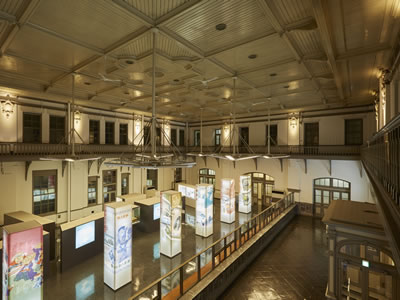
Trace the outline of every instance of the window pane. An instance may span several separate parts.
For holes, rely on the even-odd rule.
[[[113,144],[115,143],[114,138],[114,123],[112,122],[106,122],[105,127],[105,143],[108,144]]]
[[[315,202],[317,203],[321,203],[321,190],[315,190]]]
[[[349,200],[348,196],[349,198],[349,194],[346,192],[342,192],[342,200]]]
[[[56,213],[56,177],[57,171],[53,170],[51,171],[33,171],[33,191],[32,189],[33,197],[33,213],[35,214]]]
[[[344,188],[349,188],[349,183],[345,181],[344,182]]]
[[[120,124],[120,144],[123,145],[127,145],[128,143],[128,124]]]
[[[361,119],[353,119],[349,120],[345,120],[345,144],[348,145],[361,145],[363,142],[363,120]]]
[[[23,142],[26,143],[41,143],[41,114],[23,113]]]
[[[340,192],[333,192],[333,200],[336,200],[340,199]]]
[[[338,187],[338,180],[337,179],[333,179],[333,185],[334,187]]]
[[[99,121],[97,120],[89,120],[89,143],[92,144],[99,144],[100,126]]]
[[[323,191],[323,200],[324,204],[329,204],[330,202],[329,195],[329,191]]]

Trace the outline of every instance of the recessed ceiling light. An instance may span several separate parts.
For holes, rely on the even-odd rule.
[[[91,85],[91,83],[89,82],[84,82],[85,85]]]
[[[132,60],[125,60],[125,63],[130,65],[134,64],[134,61]]]
[[[173,79],[174,82],[180,82],[180,80],[178,79]]]
[[[125,96],[126,95],[129,95],[129,92],[128,91],[124,91]]]
[[[217,24],[215,28],[217,29],[215,30],[221,31],[226,29],[227,25],[224,23],[219,23],[221,24]]]
[[[289,85],[286,85],[282,87],[288,89],[290,86]]]
[[[250,59],[254,59],[257,58],[257,54],[251,54],[247,57]]]
[[[277,76],[277,73],[270,73],[269,76],[273,77]]]

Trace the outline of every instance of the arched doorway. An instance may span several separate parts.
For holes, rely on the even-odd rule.
[[[252,193],[252,205],[258,205],[260,208],[269,206],[271,203],[272,192],[274,185],[274,178],[264,173],[258,172],[249,172],[244,175],[251,175]]]
[[[202,184],[213,184],[215,188],[215,170],[206,168],[203,168],[199,170],[199,183]]]
[[[343,180],[335,178],[318,178],[314,180],[313,206],[314,208],[314,216],[323,218],[325,210],[329,205],[332,200],[350,200],[351,198],[350,196],[351,186],[350,182]]]

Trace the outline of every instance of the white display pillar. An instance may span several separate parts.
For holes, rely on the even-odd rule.
[[[207,237],[213,234],[213,185],[209,184],[197,184],[197,190],[196,213],[196,227],[195,231],[196,235],[201,235],[199,236]]]
[[[227,223],[231,223],[235,222],[235,194],[234,179],[224,178],[226,179],[221,179],[221,221]]]
[[[251,175],[242,175],[244,176],[240,176],[240,185],[239,202],[239,206],[238,211],[242,213],[250,213],[251,211],[251,203],[252,205],[251,198]]]
[[[128,283],[132,281],[132,205],[124,202],[113,202],[115,203],[105,204],[104,209],[104,283],[114,290],[116,290]]]
[[[161,193],[161,207],[160,230],[160,253],[169,257],[173,257],[181,252],[181,223],[182,206],[181,193],[176,191],[167,191]]]
[[[36,220],[3,226],[3,256],[2,285],[3,300],[24,300],[43,299],[43,228]]]

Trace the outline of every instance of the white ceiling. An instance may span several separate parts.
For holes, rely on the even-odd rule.
[[[156,36],[156,69],[160,76],[156,78],[157,112],[161,116],[190,121],[198,119],[200,108],[204,108],[203,118],[210,119],[228,117],[232,109],[231,99],[237,116],[265,115],[270,98],[272,111],[294,111],[317,108],[331,108],[373,103],[371,91],[378,88],[377,72],[380,67],[389,68],[399,30],[398,0],[219,0],[0,0],[0,95],[27,96],[66,102],[71,100],[72,74],[76,73],[75,86],[75,97],[80,105],[84,105],[129,112],[151,112],[152,27],[157,27],[159,32]],[[106,82],[101,80],[99,73],[122,81]],[[226,23],[226,30],[216,31],[216,24]],[[219,77],[205,86],[199,80]],[[233,77],[236,77],[236,98],[233,91]],[[247,58],[255,53],[256,59]]]

